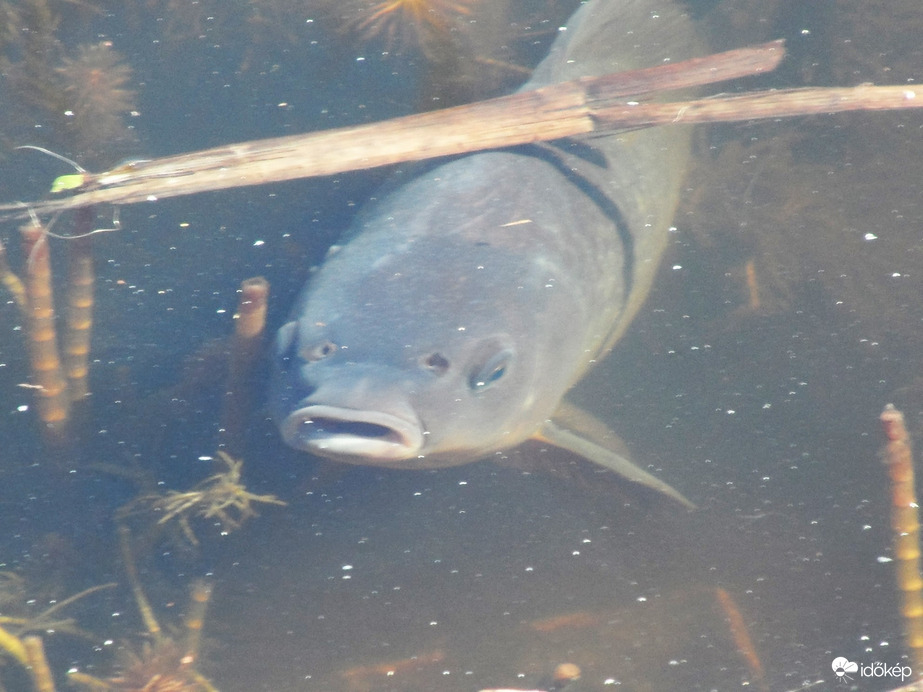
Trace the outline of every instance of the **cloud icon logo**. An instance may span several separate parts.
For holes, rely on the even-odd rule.
[[[850,661],[844,657],[837,657],[832,661],[831,666],[836,676],[841,679],[849,679],[848,673],[857,673],[859,668],[857,663]]]

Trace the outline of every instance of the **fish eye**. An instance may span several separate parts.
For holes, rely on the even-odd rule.
[[[325,341],[308,348],[302,349],[299,355],[307,362],[314,362],[319,361],[329,356],[338,350],[338,346],[330,341]]]
[[[479,392],[483,391],[500,381],[506,374],[512,359],[513,354],[511,350],[504,349],[491,357],[469,377],[469,387],[472,391]]]
[[[421,363],[425,368],[431,370],[437,375],[441,375],[449,369],[450,364],[447,358],[438,352],[434,352],[422,358]]]

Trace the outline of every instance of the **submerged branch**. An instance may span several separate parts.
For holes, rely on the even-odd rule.
[[[675,102],[636,102],[635,98],[771,71],[785,54],[782,41],[773,42],[657,67],[581,79],[444,110],[402,117],[372,124],[227,145],[203,151],[138,162],[96,175],[72,176],[79,179],[56,197],[29,204],[20,202],[0,205],[0,220],[27,216],[30,209],[42,216],[93,204],[128,204],[211,191],[341,173],[410,161],[415,161],[614,130],[666,124],[684,124],[786,117],[854,110],[888,110],[923,106],[911,88],[891,86],[769,91]]]

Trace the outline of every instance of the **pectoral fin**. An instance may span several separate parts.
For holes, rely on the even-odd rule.
[[[643,485],[666,495],[690,509],[694,509],[695,505],[667,483],[635,465],[627,457],[592,440],[588,437],[571,431],[552,421],[547,421],[532,438],[566,450],[612,471],[629,480]],[[571,407],[570,415],[574,412]]]

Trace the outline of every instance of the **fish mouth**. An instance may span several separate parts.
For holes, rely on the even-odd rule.
[[[310,405],[292,412],[282,422],[279,428],[285,441],[292,447],[327,457],[359,457],[369,460],[403,460],[418,456],[423,446],[422,426],[418,420],[411,420],[380,411],[351,409],[325,405]]]

